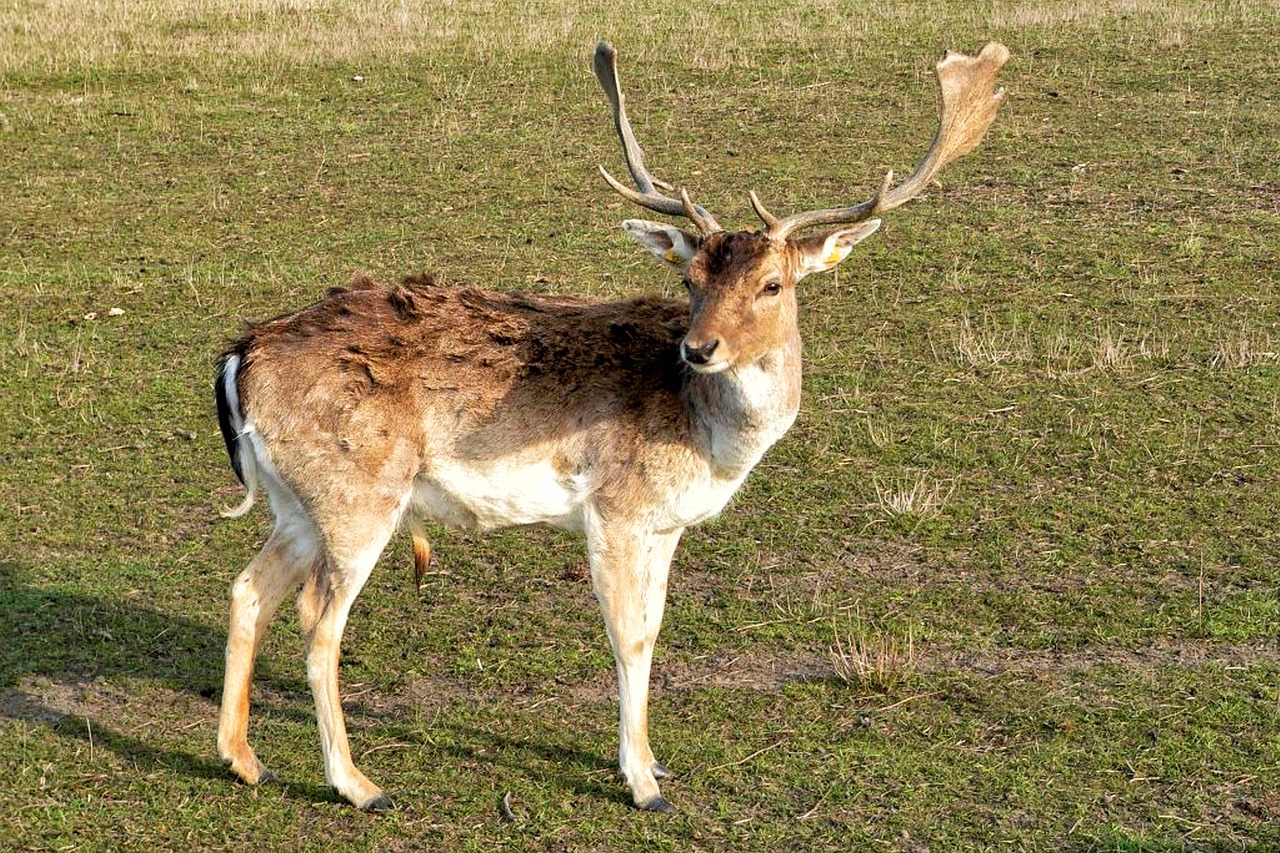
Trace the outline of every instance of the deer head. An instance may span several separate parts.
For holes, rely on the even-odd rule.
[[[691,326],[681,345],[682,358],[697,372],[713,373],[753,361],[795,335],[795,285],[805,276],[831,269],[845,259],[856,244],[876,231],[880,224],[878,216],[920,195],[941,169],[978,145],[992,123],[1005,96],[1004,89],[993,90],[996,75],[1010,55],[1005,45],[989,42],[976,57],[948,52],[935,65],[941,88],[940,124],[929,149],[913,174],[896,187],[890,170],[877,194],[853,206],[799,212],[780,219],[769,212],[754,191],[749,193],[750,203],[764,225],[763,230],[725,231],[710,212],[693,202],[687,192],[650,175],[628,119],[616,69],[616,50],[603,40],[595,50],[593,68],[609,101],[634,189],[614,179],[602,165],[599,173],[616,192],[648,210],[689,220],[697,232],[657,221],[625,220],[622,228],[667,265],[681,273],[690,294]]]

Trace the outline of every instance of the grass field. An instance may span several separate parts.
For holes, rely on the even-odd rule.
[[[855,4],[808,0],[696,4],[454,0],[436,4],[168,0],[20,1],[0,7],[0,826],[0,849],[755,850],[1280,850],[1280,98],[1280,5],[1270,1]],[[407,541],[395,540],[356,606],[344,644],[343,687],[357,762],[400,806],[383,817],[357,812],[326,789],[292,608],[285,608],[261,655],[251,738],[282,782],[250,789],[219,766],[214,743],[230,582],[266,536],[268,514],[224,522],[216,511],[240,500],[211,411],[212,361],[244,322],[303,305],[362,270],[384,280],[427,269],[450,281],[510,289],[621,294],[680,289],[615,227],[632,212],[594,173],[622,166],[588,57],[599,37],[616,41],[633,119],[657,174],[687,179],[697,199],[736,227],[755,225],[745,194],[754,187],[778,213],[865,199],[886,169],[909,170],[933,132],[935,55],[1000,39],[1014,52],[1002,76],[1011,97],[985,146],[945,174],[942,187],[894,214],[839,272],[801,285],[807,371],[804,410],[721,519],[685,534],[655,665],[652,732],[676,815],[635,812],[617,775],[613,664],[575,540],[547,531],[433,535],[441,572],[414,586]]]

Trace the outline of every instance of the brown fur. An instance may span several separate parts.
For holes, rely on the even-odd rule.
[[[327,778],[346,798],[365,808],[384,808],[387,798],[351,761],[338,687],[337,652],[349,609],[396,525],[406,520],[413,534],[416,578],[426,571],[431,556],[418,517],[478,528],[544,521],[586,534],[592,582],[618,663],[621,728],[620,764],[637,805],[665,809],[656,780],[663,772],[647,742],[647,687],[653,648],[661,621],[671,558],[684,527],[719,512],[767,448],[789,428],[800,402],[800,357],[795,282],[824,263],[793,242],[778,243],[753,232],[709,235],[685,267],[689,301],[645,297],[615,302],[579,297],[535,296],[441,287],[426,278],[412,278],[387,288],[362,278],[305,309],[255,325],[232,348],[235,394],[219,394],[225,431],[235,397],[243,427],[233,427],[229,447],[264,471],[278,525],[263,553],[243,573],[234,590],[219,750],[241,777],[253,783],[265,772],[245,739],[253,651],[284,590],[301,585],[298,606],[308,646],[308,679],[315,697]],[[690,366],[680,356],[694,341],[716,341],[713,361]],[[662,227],[649,224],[642,242],[669,263]],[[853,242],[875,229],[860,227]]]
[[[615,302],[580,297],[534,296],[441,287],[421,276],[384,288],[363,277],[308,307],[253,326],[226,354],[235,357],[234,395],[220,391],[220,417],[232,425],[229,448],[265,470],[278,525],[262,554],[240,575],[233,596],[219,750],[243,779],[257,782],[265,771],[246,741],[253,650],[285,590],[302,586],[297,605],[308,644],[308,677],[315,697],[327,778],[345,797],[365,808],[383,808],[388,800],[351,762],[338,688],[337,652],[349,609],[396,524],[406,519],[413,534],[416,579],[429,567],[430,548],[417,521],[420,515],[475,528],[542,520],[586,533],[592,580],[618,664],[622,730],[620,763],[637,805],[666,808],[655,780],[665,772],[648,747],[647,676],[663,610],[670,559],[684,527],[718,512],[763,453],[791,424],[800,403],[800,352],[794,287],[808,258],[794,245],[743,232],[708,236],[685,269],[689,301],[645,297]],[[696,340],[715,340],[715,364],[688,365],[680,350]],[[238,414],[222,410],[238,399]]]
[[[230,349],[244,358],[237,385],[246,410],[268,442],[304,440],[315,452],[302,458],[274,460],[287,481],[307,503],[321,498],[307,491],[328,478],[314,467],[354,467],[372,477],[385,470],[393,445],[404,440],[415,449],[402,472],[412,478],[433,455],[480,461],[566,434],[585,434],[583,454],[590,458],[636,459],[634,448],[664,434],[663,444],[682,442],[686,425],[679,396],[688,376],[677,350],[688,321],[688,303],[643,297],[618,303],[574,297],[516,295],[436,286],[429,278],[411,278],[388,289],[363,280],[297,312],[258,324]],[[559,416],[535,421],[527,413],[544,410],[551,400]],[[423,424],[448,424],[448,431],[427,431]],[[410,423],[405,412],[421,413]]]
[[[688,323],[688,303],[643,298],[617,303],[570,297],[512,295],[473,289],[457,290],[435,286],[430,279],[411,278],[392,288],[365,286],[334,290],[325,299],[299,311],[258,324],[230,349],[245,358],[238,382],[242,399],[253,400],[271,394],[271,405],[282,402],[292,408],[337,389],[347,404],[328,425],[337,439],[347,418],[362,406],[412,402],[425,391],[444,392],[447,401],[435,405],[461,404],[471,429],[482,430],[498,421],[502,403],[512,394],[528,397],[545,394],[564,398],[567,412],[580,399],[598,400],[602,394],[621,411],[640,411],[653,394],[677,394],[685,378],[677,347]],[[291,368],[279,388],[258,374],[258,363],[275,363],[287,357]],[[546,424],[545,429],[555,431],[561,424]]]

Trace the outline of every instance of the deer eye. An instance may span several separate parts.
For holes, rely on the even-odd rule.
[[[775,296],[779,294],[782,290],[781,282],[776,279],[772,279],[765,283],[761,291],[761,295]]]
[[[692,280],[688,277],[684,277],[682,280],[682,284],[686,291],[692,291]]]

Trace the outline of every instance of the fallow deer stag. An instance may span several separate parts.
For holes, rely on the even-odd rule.
[[[241,779],[254,784],[270,776],[247,742],[250,685],[256,648],[279,603],[294,590],[306,644],[307,677],[314,696],[327,782],[354,804],[369,811],[390,808],[390,800],[352,762],[338,688],[339,645],[351,606],[398,525],[412,529],[419,563],[428,555],[420,519],[479,529],[544,523],[585,535],[592,583],[615,655],[620,703],[620,767],[637,807],[669,811],[656,780],[668,774],[649,748],[647,709],[651,657],[663,614],[669,566],[683,529],[719,513],[769,447],[791,427],[801,399],[801,354],[795,285],[805,276],[830,269],[881,224],[875,217],[919,195],[943,166],[975,147],[993,122],[1004,93],[993,86],[1009,51],[991,42],[975,57],[947,53],[936,65],[941,89],[940,128],[917,171],[896,187],[890,172],[877,194],[858,205],[774,217],[753,192],[749,196],[764,230],[724,231],[709,212],[647,172],[619,90],[612,45],[599,44],[593,66],[608,98],[635,189],[600,171],[613,189],[646,209],[690,220],[697,232],[651,221],[627,220],[622,228],[684,278],[689,299],[638,298],[622,301],[444,288],[419,277],[385,289],[363,280],[295,313],[255,325],[221,357],[214,386],[219,419],[233,468],[249,494],[229,516],[247,513],[260,486],[268,494],[276,522],[269,539],[233,584],[218,744],[220,755]]]

